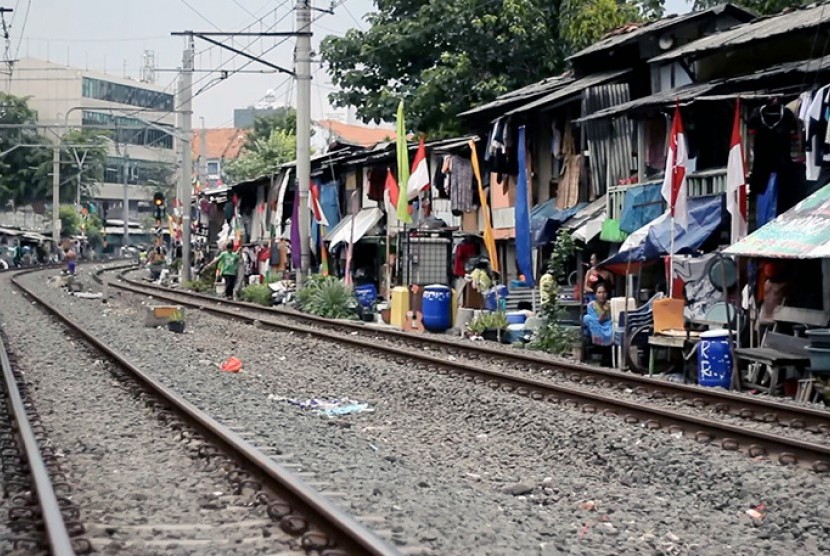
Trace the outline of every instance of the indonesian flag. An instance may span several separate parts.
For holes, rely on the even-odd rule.
[[[312,183],[309,188],[309,207],[313,214],[315,221],[320,225],[328,227],[329,223],[323,210],[320,201],[319,189],[317,185]]]
[[[688,153],[679,106],[676,104],[670,138],[670,143],[667,156],[664,182],[662,188],[662,195],[668,205],[670,215],[685,231],[688,227],[688,214],[687,199],[688,195],[686,175],[686,166],[688,159]]]
[[[420,139],[419,146],[413,164],[411,173],[407,183],[407,192],[409,200],[417,198],[419,194],[430,186],[430,181],[426,157],[425,142],[423,135]]]
[[[390,168],[387,169],[387,175],[384,190],[384,197],[387,204],[387,212],[393,212],[396,210],[399,194],[399,190],[397,182]]]
[[[726,207],[731,216],[732,223],[731,228],[731,242],[736,242],[746,236],[748,231],[747,217],[748,213],[747,202],[747,189],[745,164],[740,127],[740,118],[741,110],[739,97],[736,101],[729,155],[728,160],[726,182]]]

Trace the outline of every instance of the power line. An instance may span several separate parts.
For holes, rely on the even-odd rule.
[[[32,1],[28,0],[24,14],[24,17],[19,36],[17,46],[15,50],[14,58],[18,58],[19,51],[22,43],[23,37],[27,23]]]
[[[191,5],[187,0],[180,0],[180,2],[190,9],[194,13],[204,21],[213,27],[219,30],[220,28],[198,10]]]

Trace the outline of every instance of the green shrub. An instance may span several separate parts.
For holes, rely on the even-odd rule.
[[[209,271],[204,271],[198,275],[196,279],[184,283],[184,288],[197,292],[210,292],[214,291],[214,286],[215,280],[213,272],[211,268]]]
[[[271,306],[271,297],[272,293],[267,284],[253,284],[241,289],[240,296],[241,300],[268,306]]]
[[[579,340],[579,329],[568,326],[563,326],[561,322],[565,316],[565,311],[559,300],[560,283],[565,280],[567,263],[576,250],[574,241],[567,230],[561,229],[557,237],[548,265],[548,272],[553,275],[553,279],[547,284],[546,291],[547,302],[542,305],[540,312],[542,323],[534,339],[528,347],[534,349],[557,355],[564,355],[572,352],[574,344]]]
[[[310,277],[305,280],[302,287],[298,290],[295,298],[297,307],[302,311],[327,318],[342,319],[356,319],[356,313],[357,301],[351,288],[347,286],[336,278],[316,275]]]

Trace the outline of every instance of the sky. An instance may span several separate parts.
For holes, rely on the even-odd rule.
[[[156,57],[157,83],[175,92],[176,74],[174,70],[181,66],[184,37],[169,35],[175,31],[294,31],[293,0],[3,0],[0,5],[16,9],[7,19],[11,24],[9,50],[12,58],[35,57],[73,66],[137,78],[140,74],[144,51],[152,51]],[[274,89],[279,103],[294,104],[296,94],[294,81],[284,73],[236,73],[218,82],[217,74],[200,71],[211,69],[237,70],[247,62],[241,57],[197,39],[194,82],[194,92],[204,88],[194,99],[194,127],[201,127],[201,117],[207,127],[230,127],[233,122],[233,109],[253,105],[263,100],[268,89]],[[342,35],[350,28],[367,28],[363,15],[373,10],[373,0],[316,1],[314,5],[327,8],[335,3],[334,15],[316,11],[312,15],[312,48],[315,53],[323,37],[330,34]],[[264,57],[273,64],[290,69],[293,63],[293,39],[239,37],[232,44],[242,50],[258,55],[269,49]],[[322,66],[312,63],[311,114],[316,120],[337,114],[344,118],[345,110],[332,108],[326,98],[333,88]],[[690,4],[685,0],[666,0],[667,13],[687,12]],[[257,63],[251,63],[244,70],[270,70]]]

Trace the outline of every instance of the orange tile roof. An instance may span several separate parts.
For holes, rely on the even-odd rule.
[[[206,159],[225,159],[232,160],[238,157],[245,142],[247,130],[234,128],[213,128],[215,129],[205,129]],[[195,161],[200,154],[201,146],[201,129],[197,129],[193,131],[192,150],[192,155]]]
[[[396,136],[395,130],[391,128],[371,128],[358,125],[348,124],[334,120],[321,120],[316,122],[318,126],[328,131],[334,136],[334,140],[340,141],[349,144],[365,147],[371,147],[379,143],[386,141],[394,140]]]

